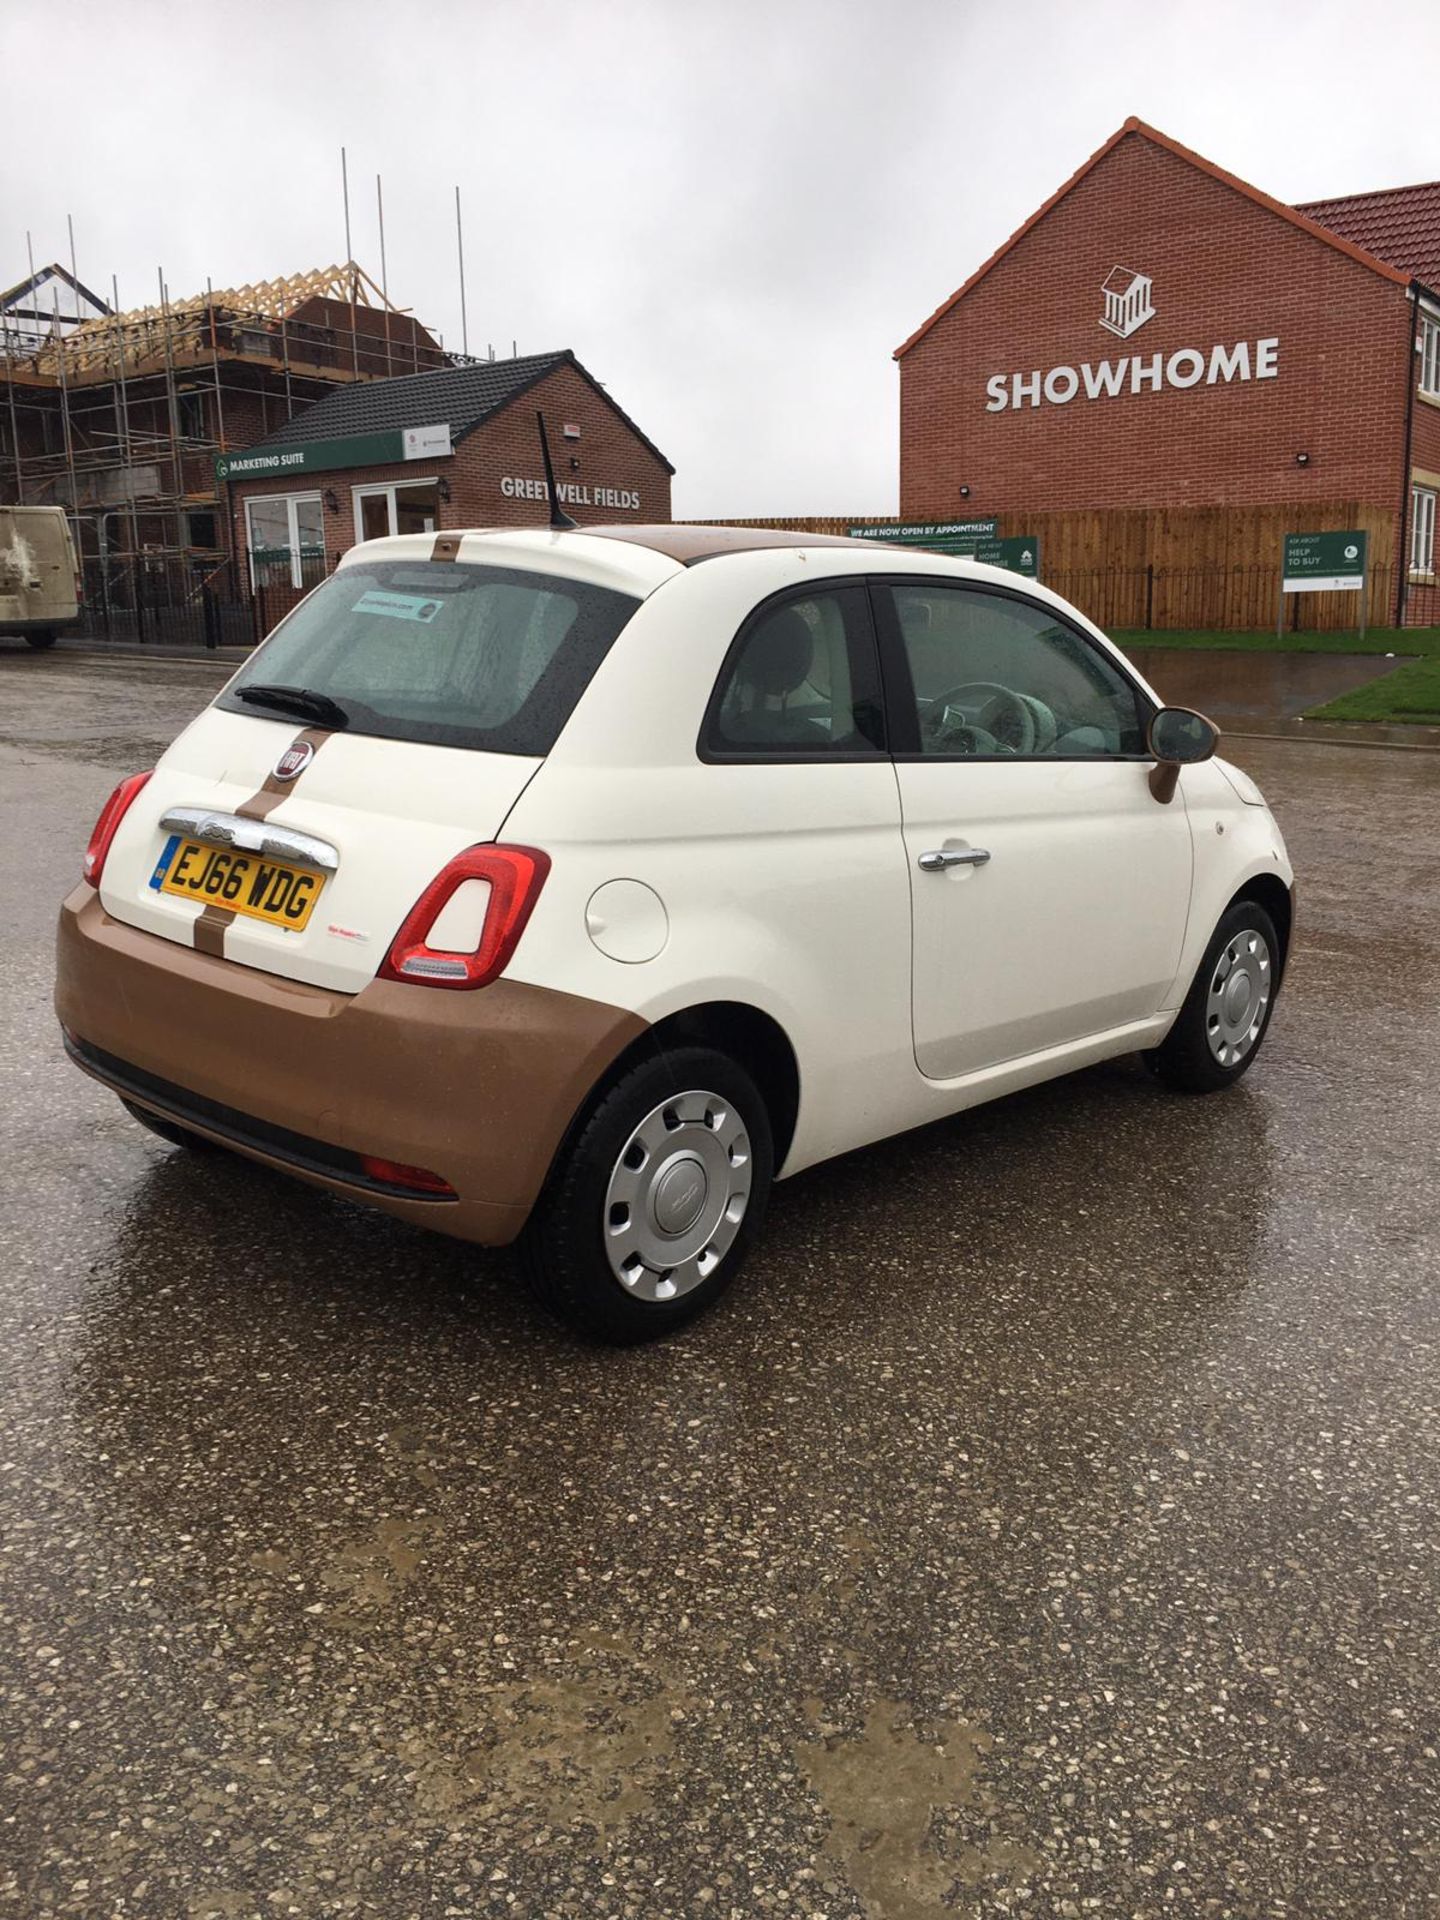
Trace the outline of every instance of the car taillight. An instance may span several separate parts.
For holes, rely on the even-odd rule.
[[[473,989],[492,982],[508,964],[550,868],[549,856],[540,850],[521,846],[483,845],[468,849],[451,861],[424,891],[399,930],[378,974],[382,978],[451,989]],[[434,945],[429,944],[449,905],[468,883],[478,883],[490,890],[483,900],[483,922],[467,931],[455,923],[464,920],[464,913],[451,914],[451,928],[441,928],[443,937]]]
[[[104,805],[91,835],[83,861],[82,878],[93,887],[99,888],[106,858],[115,835],[129,807],[152,776],[151,770],[127,777],[116,787]]]

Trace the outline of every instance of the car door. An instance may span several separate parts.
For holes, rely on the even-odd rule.
[[[1054,608],[1019,591],[912,576],[874,584],[913,904],[913,1037],[917,1065],[931,1079],[960,1077],[1153,1016],[1177,970],[1190,898],[1193,847],[1182,795],[1164,806],[1149,791],[1146,729],[1152,704],[1109,655]]]

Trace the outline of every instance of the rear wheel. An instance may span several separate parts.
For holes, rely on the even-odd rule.
[[[57,636],[54,632],[31,633],[25,636],[29,646],[36,650],[47,650],[56,644]]]
[[[122,1098],[121,1104],[131,1116],[150,1132],[174,1146],[200,1152],[221,1151],[214,1142],[146,1109],[137,1103]]]
[[[1169,1086],[1187,1092],[1213,1092],[1236,1082],[1252,1065],[1265,1036],[1274,1006],[1281,950],[1274,923],[1263,908],[1251,900],[1239,901],[1224,914],[1209,944],[1180,1013],[1164,1043],[1147,1057],[1155,1072]]]
[[[534,1292],[551,1311],[590,1338],[619,1345],[661,1337],[711,1305],[733,1279],[760,1224],[771,1184],[773,1148],[768,1113],[754,1082],[734,1060],[710,1049],[685,1046],[637,1065],[598,1100],[563,1153],[520,1243],[521,1262]]]

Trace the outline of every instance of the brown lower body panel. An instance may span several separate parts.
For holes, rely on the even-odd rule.
[[[290,1135],[432,1171],[454,1187],[456,1201],[380,1195],[228,1138],[251,1157],[429,1228],[488,1245],[509,1242],[523,1227],[567,1127],[597,1080],[646,1026],[634,1013],[580,997],[502,979],[471,993],[376,981],[353,997],[297,983],[179,945],[111,918],[89,886],[80,886],[63,903],[58,938],[56,1008],[63,1027],[85,1046],[152,1078]]]

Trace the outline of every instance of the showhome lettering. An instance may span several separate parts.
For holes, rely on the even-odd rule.
[[[1117,360],[993,375],[986,381],[987,413],[1043,404],[1064,405],[1081,394],[1088,400],[1159,391],[1164,387],[1186,390],[1202,383],[1206,386],[1278,378],[1280,341],[1275,337],[1230,345],[1216,344],[1208,351],[1186,346],[1167,354],[1123,356]]]

